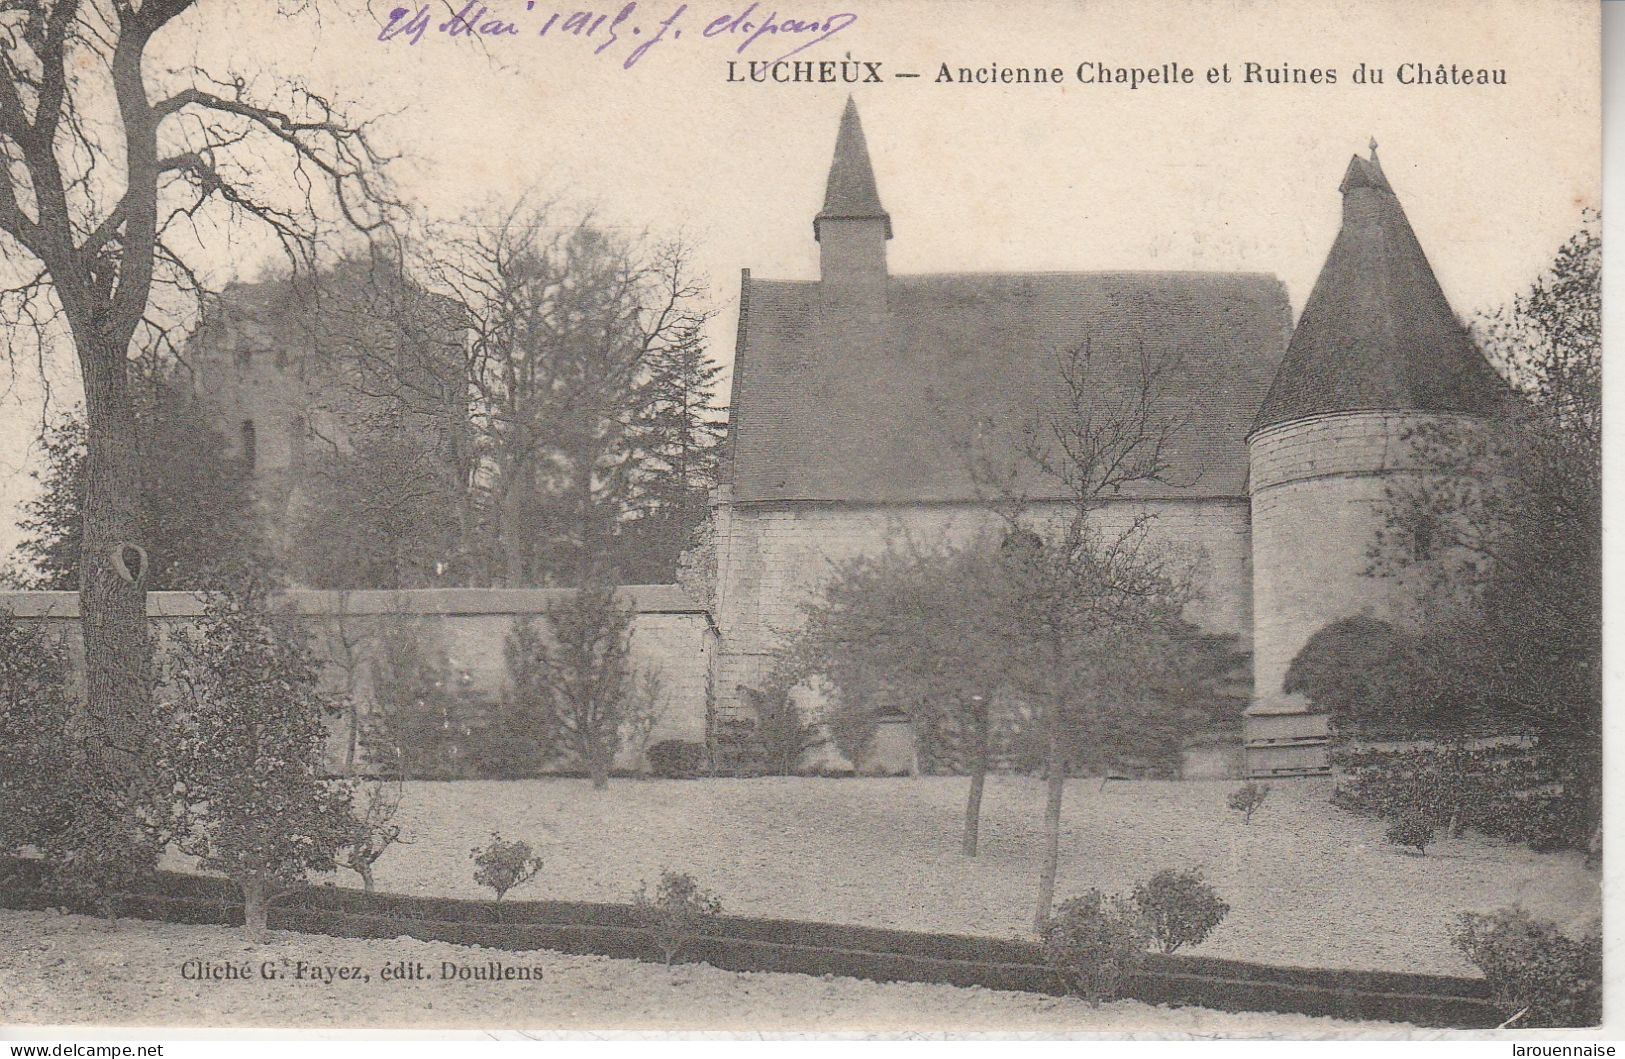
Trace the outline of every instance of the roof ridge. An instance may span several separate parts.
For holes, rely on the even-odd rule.
[[[1260,270],[1132,269],[1056,269],[1028,271],[1004,270],[975,270],[959,271],[892,273],[887,276],[888,282],[904,282],[915,280],[973,278],[1106,277],[1185,278],[1225,280],[1236,279],[1267,281],[1285,287],[1284,280],[1274,273]],[[819,286],[819,279],[782,279],[755,277],[752,283],[763,284]]]

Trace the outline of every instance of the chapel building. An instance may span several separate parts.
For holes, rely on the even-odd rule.
[[[886,261],[893,220],[882,204],[856,106],[848,99],[813,232],[821,258],[817,280],[764,280],[743,271],[731,407],[730,460],[713,508],[717,545],[718,706],[727,711],[764,678],[774,647],[835,560],[885,549],[889,541],[952,542],[998,526],[966,457],[968,433],[1018,425],[1057,408],[1056,354],[1087,342],[1097,384],[1130,395],[1143,357],[1177,363],[1161,398],[1182,425],[1171,438],[1163,481],[1131,484],[1095,514],[1108,527],[1150,512],[1150,534],[1191,559],[1196,591],[1187,616],[1211,632],[1232,634],[1253,654],[1254,690],[1242,729],[1248,775],[1312,774],[1326,770],[1326,719],[1281,689],[1286,668],[1307,639],[1332,620],[1362,614],[1399,622],[1414,617],[1417,590],[1402,578],[1370,576],[1370,553],[1396,476],[1430,473],[1409,438],[1418,424],[1445,419],[1472,424],[1494,413],[1507,389],[1456,319],[1375,156],[1351,159],[1341,185],[1343,224],[1296,326],[1283,283],[1269,274],[1234,272],[1059,272],[892,275]],[[1028,486],[1035,512],[1065,516],[1064,497],[1035,474]]]

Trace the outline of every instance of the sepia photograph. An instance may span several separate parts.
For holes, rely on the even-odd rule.
[[[0,0],[0,1038],[47,1041],[259,1030],[908,1036],[1596,1041],[1604,1022],[1604,734],[1602,351],[1602,5],[1590,0],[849,0],[839,11],[818,0],[620,0],[596,10],[514,0]]]

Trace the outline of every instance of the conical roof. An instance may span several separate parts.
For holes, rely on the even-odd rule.
[[[886,226],[886,238],[892,237],[890,217],[880,202],[875,179],[855,101],[849,96],[842,118],[827,182],[824,204],[814,222],[815,238],[821,238],[820,223],[825,220],[882,220]]]
[[[1371,159],[1352,158],[1340,187],[1343,198],[1343,223],[1290,340],[1287,353],[1254,424],[1254,431],[1320,413],[1382,409],[1492,414],[1507,394],[1506,384],[1475,347],[1453,313],[1400,204],[1374,155]]]

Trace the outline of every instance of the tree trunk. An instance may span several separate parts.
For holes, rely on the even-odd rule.
[[[269,888],[263,880],[256,877],[240,879],[239,884],[244,898],[245,930],[251,941],[262,942],[268,940],[268,909],[270,898]]]
[[[356,868],[362,879],[365,893],[372,893],[375,889],[375,882],[371,863],[363,863]]]
[[[976,711],[973,721],[974,735],[971,782],[966,808],[965,829],[962,846],[962,853],[968,857],[976,857],[978,849],[980,810],[989,763],[991,735],[991,711],[984,703],[982,708]]]
[[[141,479],[134,408],[124,351],[105,346],[86,349],[81,343],[81,369],[84,383],[87,445],[86,478],[80,575],[80,601],[85,662],[85,701],[96,744],[114,760],[131,764],[145,739],[143,720],[146,714],[150,660],[145,591],[146,564],[141,515]]]
[[[504,587],[514,588],[527,586],[524,512],[525,500],[532,492],[527,488],[529,466],[518,460],[511,460],[500,504],[499,531],[502,562],[502,582]]]
[[[589,458],[579,458],[576,463],[575,485],[580,550],[576,558],[576,585],[581,588],[591,583],[598,568],[608,561],[607,549],[602,546],[608,542],[601,538],[594,505],[593,486],[594,461]]]
[[[599,790],[607,788],[610,771],[609,763],[603,755],[595,753],[590,764],[590,773],[592,789]]]
[[[355,774],[360,722],[358,699],[353,690],[346,696],[348,728],[345,759],[345,772],[351,775]]]
[[[1055,884],[1058,867],[1058,844],[1066,765],[1062,751],[1063,745],[1060,724],[1061,711],[1053,705],[1049,709],[1046,758],[1047,794],[1044,822],[1044,850],[1034,922],[1034,933],[1042,938],[1053,905]]]

